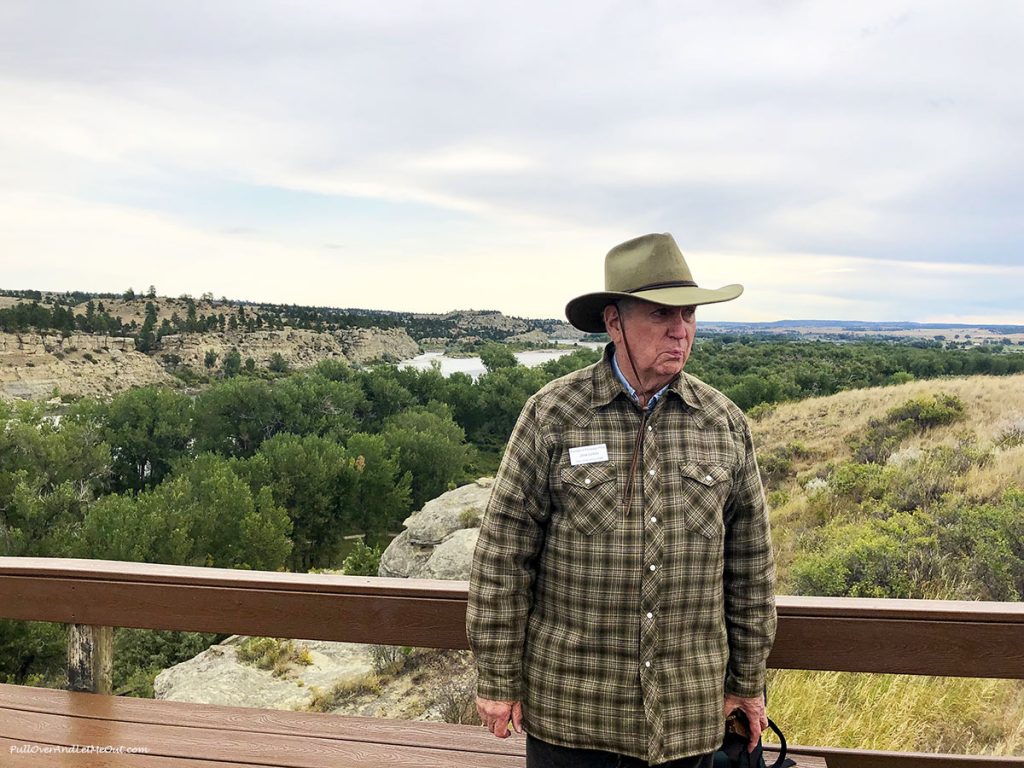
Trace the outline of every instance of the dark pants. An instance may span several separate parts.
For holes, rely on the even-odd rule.
[[[650,764],[641,759],[605,751],[565,747],[548,743],[527,734],[526,746],[527,768],[647,768]],[[687,757],[665,763],[659,763],[657,768],[711,768],[713,764],[713,754]]]

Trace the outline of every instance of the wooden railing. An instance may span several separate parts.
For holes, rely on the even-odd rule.
[[[0,618],[60,622],[79,626],[166,629],[454,649],[466,649],[465,620],[468,585],[464,582],[258,572],[89,560],[35,558],[0,558]],[[1024,603],[1008,603],[798,597],[778,597],[779,626],[769,665],[775,668],[1024,679]],[[992,765],[991,759],[949,756],[935,759],[921,757],[915,764],[934,766]],[[876,753],[878,760],[847,764],[906,765],[899,756]],[[810,748],[806,753],[832,756],[854,751]],[[1006,758],[994,764],[1024,766],[1024,758]]]

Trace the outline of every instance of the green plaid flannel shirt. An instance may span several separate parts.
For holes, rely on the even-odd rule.
[[[763,692],[766,660],[775,634],[774,569],[767,512],[748,425],[739,409],[723,395],[685,372],[674,381],[647,417],[645,441],[628,508],[624,507],[625,483],[642,414],[615,377],[609,362],[610,344],[602,361],[550,383],[527,401],[510,439],[483,521],[471,571],[467,631],[479,670],[478,695],[495,700],[523,700],[526,729],[537,738],[560,745],[612,751],[658,763],[715,750],[723,739],[723,693],[752,697]],[[569,448],[606,445],[608,461],[572,464]]]

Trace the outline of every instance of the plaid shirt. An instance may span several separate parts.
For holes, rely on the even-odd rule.
[[[720,393],[685,372],[674,381],[646,418],[644,443],[628,508],[624,503],[625,483],[642,414],[612,373],[609,344],[603,361],[550,383],[526,402],[503,458],[482,525],[471,572],[467,629],[479,670],[478,695],[493,700],[523,700],[526,728],[537,738],[560,745],[611,751],[658,763],[715,750],[723,738],[723,693],[752,697],[762,693],[766,661],[775,633],[774,568],[766,507],[748,426],[740,410]],[[605,445],[608,460],[573,464],[570,448]]]

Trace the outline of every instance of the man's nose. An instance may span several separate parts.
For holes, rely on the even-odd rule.
[[[669,334],[674,338],[685,338],[688,333],[688,325],[681,311],[672,315],[671,321],[669,324]]]

